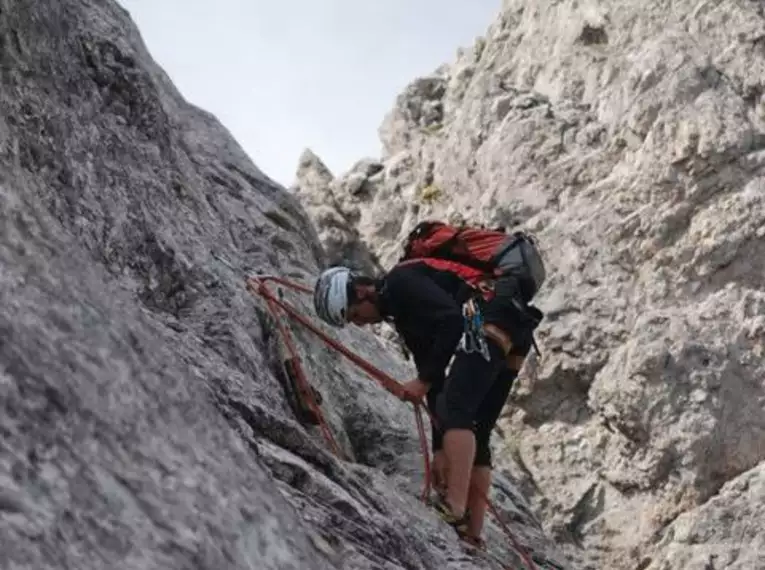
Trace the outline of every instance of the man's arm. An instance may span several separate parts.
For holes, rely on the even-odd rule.
[[[397,312],[406,314],[406,318],[418,329],[418,336],[428,335],[430,339],[424,343],[424,354],[416,360],[419,377],[424,383],[431,384],[444,376],[444,371],[463,332],[463,317],[461,307],[452,297],[428,277],[408,267],[402,267],[392,271],[387,280],[388,291],[397,308]]]

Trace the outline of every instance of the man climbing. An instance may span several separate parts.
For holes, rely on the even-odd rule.
[[[445,489],[435,504],[442,518],[454,527],[462,539],[479,548],[487,506],[485,501],[491,485],[490,437],[513,383],[533,342],[533,332],[538,322],[519,310],[520,284],[515,277],[502,277],[494,282],[494,292],[487,301],[469,277],[477,277],[481,272],[442,259],[427,258],[408,261],[396,266],[379,280],[356,274],[344,267],[333,267],[323,272],[314,286],[314,306],[319,317],[333,326],[342,327],[348,322],[361,325],[390,321],[397,330],[414,359],[418,377],[405,384],[406,398],[418,401],[425,397],[439,424],[435,426],[433,439],[435,475],[445,477]],[[476,337],[465,326],[476,320],[471,308],[484,318]]]

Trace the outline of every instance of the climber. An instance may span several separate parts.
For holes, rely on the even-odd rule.
[[[532,344],[533,324],[518,314],[516,307],[511,301],[517,290],[512,278],[501,278],[493,285],[499,293],[486,303],[459,270],[465,267],[435,259],[422,259],[400,264],[378,279],[358,274],[345,267],[333,267],[324,271],[317,280],[314,289],[314,305],[317,315],[330,325],[341,327],[348,323],[363,325],[388,321],[394,326],[414,358],[418,377],[404,384],[406,399],[418,401],[425,397],[443,432],[434,429],[433,445],[436,488],[445,477],[445,492],[440,493],[435,505],[442,518],[453,526],[462,539],[475,546],[483,546],[481,537],[487,506],[485,502],[491,483],[490,437],[515,379]],[[483,312],[483,330],[481,350],[468,348],[463,335],[466,330],[466,306]]]

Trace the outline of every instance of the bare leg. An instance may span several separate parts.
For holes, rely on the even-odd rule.
[[[433,486],[437,493],[442,496],[446,494],[448,476],[448,472],[445,454],[443,450],[438,450],[433,454],[432,475]]]
[[[485,518],[488,507],[486,502],[491,484],[491,479],[492,475],[491,468],[486,466],[477,466],[472,469],[467,505],[470,512],[470,519],[468,527],[468,535],[475,537],[480,537],[482,532]]]
[[[448,464],[448,478],[447,503],[455,516],[460,517],[464,515],[467,504],[471,472],[475,454],[475,436],[472,430],[464,429],[452,429],[447,431],[444,437],[444,451]]]

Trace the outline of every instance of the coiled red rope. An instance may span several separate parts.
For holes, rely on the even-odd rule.
[[[403,385],[328,335],[298,310],[281,300],[265,285],[269,281],[302,293],[313,294],[312,289],[304,285],[276,276],[269,275],[246,278],[246,285],[248,289],[264,298],[293,361],[299,364],[299,355],[287,328],[279,317],[277,309],[281,309],[290,317],[312,332],[322,341],[357,365],[389,392],[400,399],[408,399]],[[424,486],[421,498],[425,502],[430,492],[432,483],[429,448],[422,414],[423,408],[429,416],[434,428],[438,430],[438,421],[423,401],[411,401],[414,407],[416,421],[424,463]],[[297,365],[294,369],[296,381],[301,387],[305,402],[317,419],[320,430],[333,452],[339,457],[344,457],[326,421],[319,405],[308,388],[310,385],[301,366]],[[520,545],[507,525],[502,519],[486,495],[481,498],[486,502],[489,510],[497,521],[510,542],[513,548],[524,561],[529,570],[538,570],[536,565],[524,547]]]

